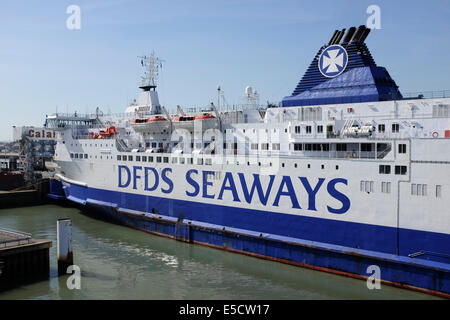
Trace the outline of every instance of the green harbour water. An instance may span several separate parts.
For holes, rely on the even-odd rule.
[[[202,246],[184,243],[95,219],[76,208],[53,205],[38,206],[0,210],[0,227],[31,233],[33,238],[50,240],[54,243],[50,251],[50,280],[21,286],[7,291],[0,292],[0,300],[13,299],[192,299],[297,299],[438,299],[429,295],[384,285],[378,290],[368,290],[365,281],[292,266]],[[81,289],[69,290],[66,285],[69,275],[57,278],[56,239],[56,221],[61,218],[71,218],[73,223],[72,231],[74,262],[81,269]]]

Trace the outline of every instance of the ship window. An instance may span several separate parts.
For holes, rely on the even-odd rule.
[[[404,153],[402,154],[406,153],[406,144],[399,144],[398,147],[398,152],[400,153]]]
[[[295,126],[295,132],[296,134],[300,134],[301,130],[301,126]]]
[[[198,158],[197,160],[197,164],[200,165],[204,164],[203,163],[203,158]]]
[[[427,194],[427,185],[425,184],[411,184],[411,193],[412,195],[421,196],[426,196]]]
[[[391,191],[391,183],[389,182],[382,182],[381,187],[381,192],[384,193],[390,193]]]
[[[71,158],[74,158],[74,154],[72,152],[70,155]]]
[[[285,163],[282,163],[282,167],[284,168],[285,167]]]
[[[312,144],[305,144],[305,151],[312,151]]]
[[[347,151],[347,144],[338,143],[340,144],[336,144],[336,150],[339,151]]]
[[[157,163],[161,163],[162,159],[162,157],[156,157],[156,161]]]
[[[372,144],[368,143],[362,143],[361,146],[361,151],[364,152],[371,152],[372,150]]]
[[[311,165],[309,164],[307,166],[309,170],[311,167]]]
[[[390,174],[391,172],[391,166],[389,165],[380,165],[379,168],[379,174]]]
[[[337,164],[335,168],[336,168],[337,171],[339,168],[339,166]]]
[[[164,157],[163,160],[164,163],[169,163],[169,158],[168,157]]]
[[[433,117],[448,117],[450,114],[450,110],[449,105],[445,105],[442,104],[438,105],[433,105]]]
[[[82,159],[83,159],[83,154],[79,154],[79,158]]]
[[[146,148],[149,148],[150,147],[150,143],[148,142],[146,142]]]
[[[185,162],[185,158],[180,158],[180,164],[184,164]]]
[[[193,158],[188,158],[187,161],[188,159],[187,163],[189,164],[193,164]]]
[[[273,143],[272,146],[272,150],[280,150],[280,143]]]
[[[439,198],[441,197],[442,190],[442,186],[440,185],[436,185],[436,197]]]
[[[251,150],[258,150],[258,144],[254,143],[252,143],[251,146]]]
[[[75,154],[75,158],[77,159],[78,158],[78,154]]]
[[[172,159],[172,163],[175,164],[177,164],[178,160],[178,158],[174,157]]]
[[[323,125],[319,125],[318,127],[317,125],[317,132],[319,133],[323,133]]]
[[[129,155],[128,157],[128,161],[133,161],[133,156]]]
[[[157,143],[155,142],[152,143],[152,148],[155,148],[157,145]]]
[[[306,132],[307,134],[311,134],[312,132],[312,127],[310,126],[306,126]]]
[[[287,128],[285,128],[285,133],[287,133]]]
[[[268,143],[265,143],[261,144],[261,149],[264,150],[268,150],[269,148],[269,144]]]
[[[142,160],[143,162],[147,162],[147,156],[142,156]]]
[[[250,164],[249,160],[247,163],[248,167]]]
[[[399,124],[394,123],[393,125],[392,123],[392,132],[394,133],[398,133],[399,131]]]
[[[154,161],[154,157],[153,156],[149,156],[149,162],[153,162]]]
[[[369,193],[374,192],[374,181],[361,181],[360,190],[361,191]]]
[[[406,175],[407,171],[407,167],[405,166],[395,166],[395,174],[398,175]]]
[[[223,148],[226,149],[227,149],[227,144],[225,141],[223,144]]]
[[[140,156],[136,156],[136,161],[141,161],[141,157]]]
[[[84,158],[87,159],[88,158],[88,154],[84,154]]]
[[[296,164],[295,162],[294,167],[297,168],[297,163]]]
[[[212,159],[208,158],[209,159],[205,159],[205,164],[208,165],[212,165]]]
[[[302,146],[304,146],[300,143],[294,143],[294,151],[300,151],[302,150]]]

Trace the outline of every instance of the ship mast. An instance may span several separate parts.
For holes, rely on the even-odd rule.
[[[154,50],[149,56],[146,55],[138,57],[141,59],[141,65],[144,69],[144,74],[141,78],[141,84],[140,88],[144,90],[144,91],[148,91],[156,88],[156,81],[159,75],[159,71],[162,67],[162,62],[165,61],[155,56]]]

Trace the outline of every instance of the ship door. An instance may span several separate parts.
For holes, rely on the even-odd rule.
[[[333,125],[327,125],[327,130],[326,128],[327,132],[327,137],[331,136],[333,131]]]

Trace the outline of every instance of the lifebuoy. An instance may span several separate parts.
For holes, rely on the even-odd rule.
[[[438,138],[439,135],[438,132],[433,132],[432,136],[434,137],[432,138]]]

